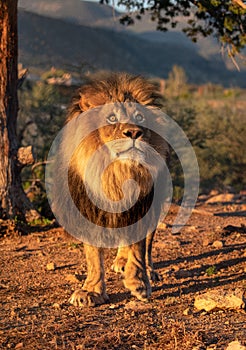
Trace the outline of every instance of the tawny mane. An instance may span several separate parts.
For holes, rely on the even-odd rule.
[[[81,112],[85,112],[89,109],[109,103],[120,102],[133,102],[148,106],[152,106],[161,107],[161,96],[156,90],[155,86],[140,76],[134,76],[124,73],[117,74],[115,73],[105,77],[105,78],[92,81],[82,86],[78,91],[68,112],[68,121],[79,115]]]
[[[75,227],[79,233],[83,228],[77,226],[83,216],[86,221],[95,225],[92,232],[85,227],[82,235],[88,243],[94,237],[97,243],[110,239],[112,246],[120,242],[132,242],[132,238],[140,240],[143,233],[141,229],[141,219],[144,218],[143,225],[148,226],[143,229],[153,230],[158,219],[163,197],[162,191],[157,190],[154,194],[154,185],[159,189],[164,177],[164,167],[160,157],[167,159],[168,148],[159,135],[149,129],[142,128],[143,132],[142,140],[136,142],[144,154],[141,158],[118,159],[112,157],[112,147],[118,150],[127,151],[129,146],[129,137],[122,138],[122,128],[132,124],[124,123],[107,124],[99,128],[95,128],[100,118],[106,118],[96,110],[94,115],[92,109],[100,106],[129,103],[134,110],[134,104],[145,106],[161,107],[161,98],[157,91],[155,86],[143,78],[121,73],[111,75],[105,78],[89,82],[80,88],[68,112],[67,122],[71,121],[63,135],[62,146],[59,150],[58,163],[59,174],[54,190],[54,206],[58,215],[63,215],[63,220],[73,232]],[[120,229],[118,235],[108,236],[108,228]],[[138,185],[134,186],[123,186],[127,180],[132,180]],[[71,197],[63,195],[63,189],[68,185]],[[78,210],[78,214],[72,210],[70,197]],[[145,217],[151,207],[151,220],[146,221]],[[71,150],[74,144],[78,145],[71,157]],[[135,222],[138,226],[139,238],[134,227]],[[102,153],[97,153],[105,143]],[[119,210],[115,210],[114,201],[118,206]],[[152,208],[153,197],[156,205]],[[69,168],[67,173],[67,163]],[[106,134],[106,142],[104,138]]]

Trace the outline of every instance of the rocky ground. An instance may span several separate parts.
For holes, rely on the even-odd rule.
[[[171,225],[177,212],[177,207],[173,205],[164,222],[159,228],[154,245],[153,255],[156,269],[162,276],[162,281],[154,284],[151,299],[146,303],[137,301],[124,289],[121,277],[109,270],[116,250],[105,250],[107,288],[111,303],[93,308],[77,308],[69,303],[69,298],[73,291],[81,286],[86,275],[86,266],[81,243],[70,237],[61,228],[39,227],[30,227],[26,235],[10,228],[2,221],[0,228],[0,264],[1,268],[0,283],[1,306],[0,315],[0,349],[66,349],[70,350],[87,349],[116,349],[215,350],[223,349],[236,350],[246,349],[246,314],[245,307],[246,271],[246,203],[240,199],[229,204],[200,203],[179,235],[171,234]]]

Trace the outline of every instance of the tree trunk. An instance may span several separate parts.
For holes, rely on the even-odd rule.
[[[25,160],[28,158],[30,164],[30,157],[23,156],[23,148],[19,150],[17,142],[16,128],[18,107],[17,87],[18,81],[18,55],[17,18],[17,0],[5,0],[0,2],[0,217],[5,218],[10,218],[19,217],[29,220],[40,216],[34,209],[26,196],[22,187],[20,174],[22,168],[25,164]]]

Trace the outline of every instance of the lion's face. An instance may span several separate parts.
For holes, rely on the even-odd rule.
[[[132,159],[138,163],[151,163],[151,159],[148,159],[149,154],[147,145],[150,143],[151,133],[147,128],[148,124],[146,119],[147,114],[141,106],[134,103],[130,103],[124,104],[120,103],[106,106],[102,110],[102,117],[106,125],[98,129],[98,136],[102,144],[106,144],[109,151],[110,156],[112,160],[128,161]]]

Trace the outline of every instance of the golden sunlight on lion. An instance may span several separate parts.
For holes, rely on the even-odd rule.
[[[80,213],[97,227],[99,238],[104,227],[109,229],[122,228],[127,236],[136,235],[135,243],[128,245],[122,240],[112,267],[115,271],[123,274],[125,287],[130,290],[131,294],[141,300],[149,298],[151,291],[150,280],[158,279],[159,275],[154,271],[151,257],[152,243],[156,226],[159,218],[164,195],[159,192],[155,207],[151,206],[155,185],[163,189],[165,185],[165,172],[160,157],[166,162],[169,152],[168,145],[157,133],[148,128],[148,120],[152,114],[143,112],[160,107],[160,97],[153,85],[141,77],[137,77],[124,74],[113,74],[103,79],[93,81],[81,87],[70,108],[67,123],[76,119],[82,124],[86,135],[73,153],[70,161],[68,175],[68,183],[71,196]],[[99,246],[95,244],[84,243],[87,266],[87,277],[82,289],[74,292],[70,300],[72,304],[94,306],[108,301],[104,276],[103,248]],[[76,129],[72,133],[66,133],[62,145],[61,157],[66,154],[68,145],[72,143]],[[89,111],[95,111],[96,119],[83,120],[83,116]],[[151,218],[147,224],[143,224],[141,218],[150,210]],[[61,194],[57,194],[57,206],[65,205]],[[111,210],[105,210],[105,204],[110,203]],[[132,181],[127,187],[125,181]],[[113,210],[115,204],[120,210]],[[136,229],[132,230],[133,224]],[[102,150],[97,154],[98,149]]]

